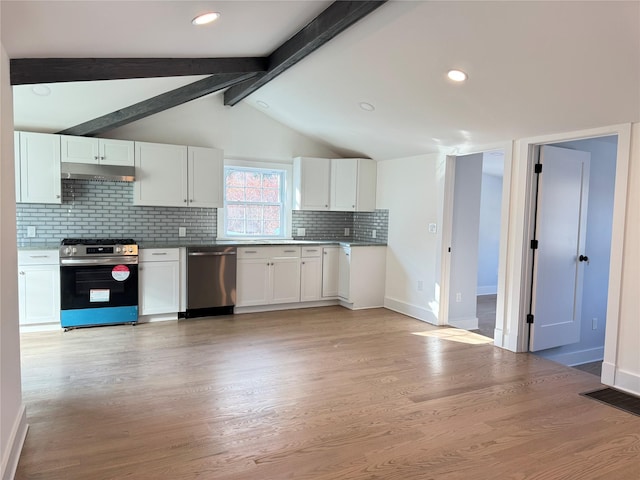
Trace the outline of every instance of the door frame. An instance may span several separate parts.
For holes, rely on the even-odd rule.
[[[526,315],[529,302],[532,262],[532,252],[530,248],[535,202],[535,176],[533,172],[535,160],[534,152],[537,146],[575,140],[582,140],[614,135],[618,136],[615,182],[608,297],[604,360],[602,372],[602,383],[613,384],[617,354],[617,342],[619,327],[620,300],[622,277],[622,267],[624,252],[624,229],[626,214],[626,203],[630,157],[631,131],[631,124],[621,124],[599,128],[523,139],[515,141],[512,184],[511,210],[509,220],[510,225],[509,244],[512,248],[509,254],[509,269],[507,273],[507,294],[514,304],[519,306],[517,314],[508,316],[508,328],[516,334],[509,337],[507,348],[513,351],[524,352],[528,350],[528,330],[526,322]]]
[[[500,150],[504,152],[504,164],[501,209],[501,219],[498,268],[498,288],[496,304],[496,324],[494,328],[494,345],[500,347],[507,348],[508,328],[507,316],[509,299],[506,295],[508,256],[508,244],[510,225],[509,221],[510,213],[510,202],[512,178],[512,167],[514,147],[513,142],[502,142],[486,145],[460,147],[447,153],[444,171],[442,222],[439,250],[440,258],[440,278],[439,307],[437,325],[449,325],[448,320],[451,265],[451,256],[449,250],[451,245],[452,233],[455,168],[456,157]]]

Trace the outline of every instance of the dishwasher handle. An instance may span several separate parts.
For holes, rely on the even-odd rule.
[[[221,256],[232,255],[236,255],[236,251],[229,251],[227,252],[190,252],[189,251],[188,256]]]

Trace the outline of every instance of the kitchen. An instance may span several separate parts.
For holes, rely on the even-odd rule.
[[[60,272],[66,273],[80,258],[112,257],[122,249],[139,249],[139,264],[131,267],[133,275],[123,281],[135,284],[139,272],[140,319],[130,312],[121,317],[108,315],[104,321],[96,320],[96,312],[105,313],[104,307],[123,307],[111,290],[117,284],[105,273],[106,283],[84,291],[72,302],[63,302],[62,317],[87,309],[88,319],[62,321],[62,327],[154,321],[196,316],[188,302],[189,266],[205,246],[231,243],[238,247],[238,311],[336,304],[342,302],[352,308],[383,306],[384,284],[384,248],[374,248],[378,282],[368,280],[366,292],[376,292],[365,299],[353,296],[361,282],[352,279],[351,295],[348,286],[350,260],[353,278],[371,278],[369,269],[363,274],[353,270],[357,264],[369,265],[370,247],[385,245],[388,218],[386,211],[375,211],[375,162],[365,160],[298,158],[291,162],[293,177],[286,180],[285,197],[297,192],[298,199],[285,237],[268,239],[269,247],[257,245],[253,234],[251,248],[244,248],[242,238],[217,240],[217,215],[223,191],[223,152],[217,149],[20,132],[15,136],[18,191],[17,222],[19,257],[21,327],[26,331],[58,327],[60,288],[63,299],[68,298],[67,290],[74,290],[74,283],[68,273],[58,280],[58,244],[64,239],[60,252]],[[163,192],[171,192],[171,185],[161,184],[158,189],[153,181],[179,178],[179,172],[170,172],[174,166],[184,168],[187,151],[190,155],[189,168],[198,171],[199,187],[189,184],[188,206],[182,206],[182,189],[174,188],[180,198],[174,200]],[[350,205],[333,207],[337,197],[334,188],[330,206],[330,169],[335,173],[346,164],[354,164]],[[308,201],[304,183],[316,185],[318,164],[326,169],[325,211],[306,210],[305,200],[315,209],[318,202]],[[102,161],[117,164],[107,167],[113,170],[127,163],[136,168],[130,175],[105,173],[104,166],[93,163],[104,143],[123,157],[102,155]],[[284,296],[268,294],[269,289],[278,291],[278,284],[270,285],[268,278],[277,274],[287,286]],[[132,257],[129,251],[127,256],[111,259],[110,265],[120,268]],[[278,259],[290,258],[288,269],[279,274],[280,262],[269,260],[274,254]],[[236,294],[220,307],[228,307],[222,313],[232,313]],[[149,166],[144,160],[150,157],[155,161],[165,152],[167,156]],[[275,252],[279,243],[289,245],[285,252]],[[97,169],[94,178],[86,170],[91,165]],[[301,244],[291,242],[290,230]],[[343,172],[338,172],[341,180],[349,177]],[[128,239],[113,243],[107,239]],[[75,267],[81,271],[96,267]],[[129,295],[128,306],[135,300]],[[265,267],[274,267],[274,274]]]

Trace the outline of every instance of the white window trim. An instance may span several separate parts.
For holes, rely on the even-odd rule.
[[[287,240],[292,239],[292,194],[293,164],[230,159],[225,158],[224,163],[224,167],[241,167],[283,170],[285,171],[285,176],[283,192],[284,218],[284,232],[282,237],[260,237],[250,236],[252,237],[225,236],[225,208],[218,208],[217,221],[217,239],[222,240],[237,240],[241,241],[244,239],[258,240],[262,238],[267,239],[283,239]]]

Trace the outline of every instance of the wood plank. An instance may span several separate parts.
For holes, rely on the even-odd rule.
[[[26,58],[10,60],[10,80],[12,85],[101,80],[184,76],[193,75],[203,75],[264,72],[267,67],[267,59],[262,57],[238,58]]]
[[[488,345],[466,344],[451,340],[458,337],[431,337],[412,334],[440,329],[384,309],[349,311],[339,306],[156,323],[25,334],[21,338],[24,401],[30,426],[16,478],[58,480],[131,478],[244,480],[251,479],[341,480],[388,480],[532,478],[636,479],[639,466],[640,418],[578,395],[600,385],[596,376],[528,354],[516,354]]]
[[[307,25],[279,47],[268,57],[268,70],[266,74],[260,77],[233,87],[226,91],[224,100],[225,104],[233,106],[301,60],[361,19],[387,2],[385,1],[368,1],[337,1],[332,4]]]
[[[179,88],[97,118],[74,126],[56,133],[67,135],[93,136],[160,112],[223,89],[258,75],[254,73],[247,73],[245,74],[224,74],[214,75]]]

